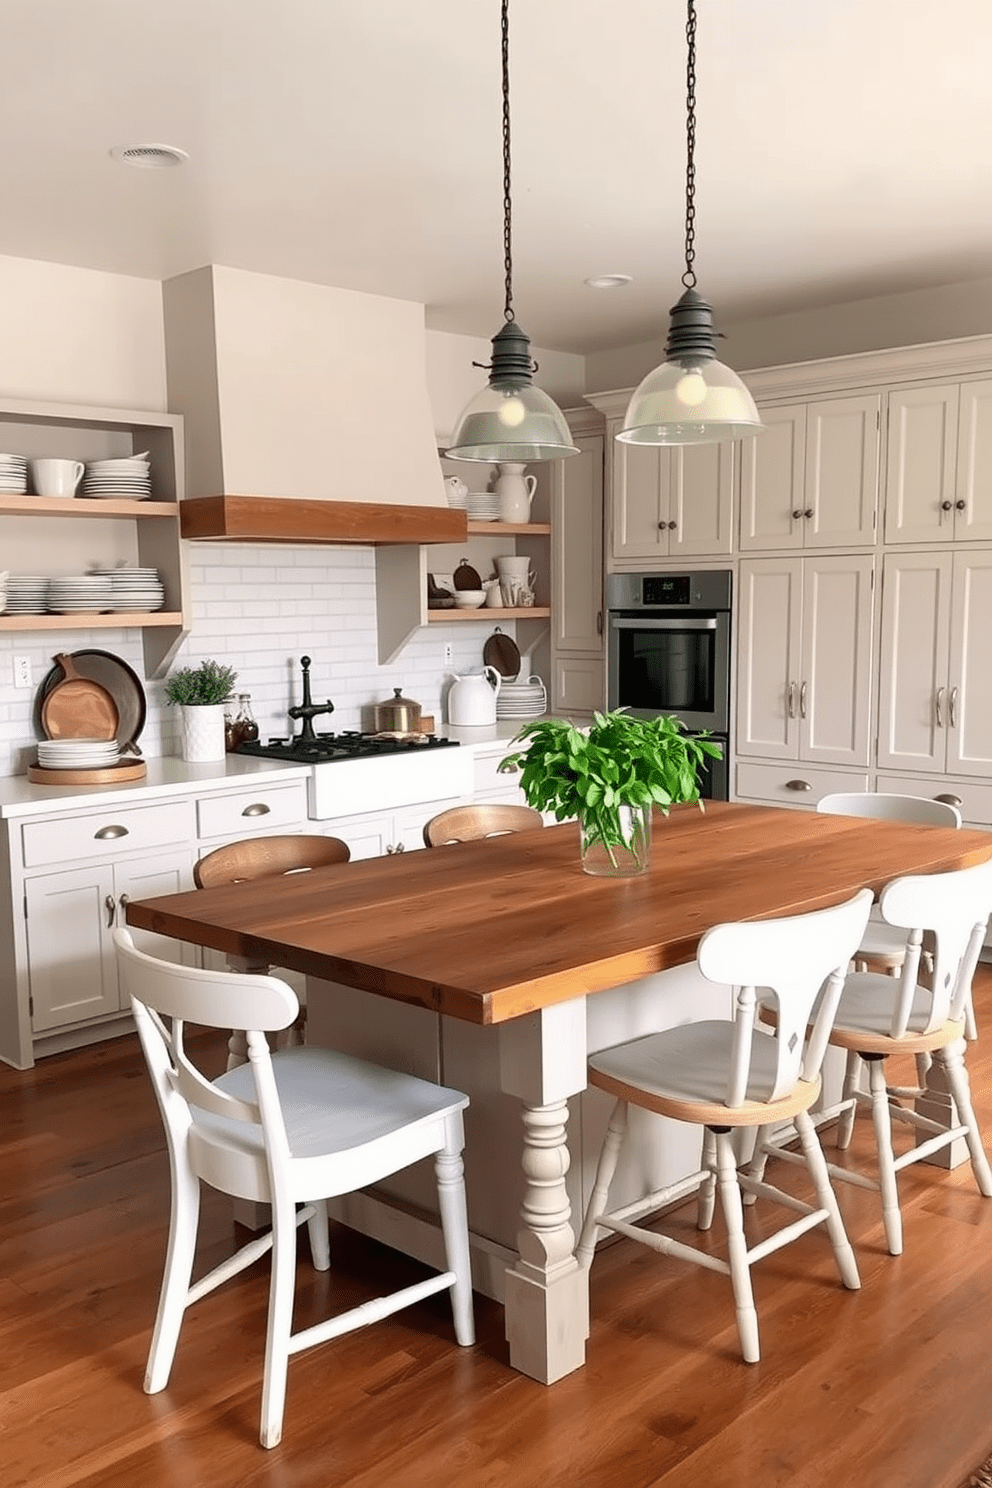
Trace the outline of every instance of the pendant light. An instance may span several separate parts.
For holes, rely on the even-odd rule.
[[[514,319],[512,299],[512,273],[510,155],[508,0],[501,0],[504,241],[505,290],[504,325],[492,340],[492,358],[488,386],[472,399],[459,417],[447,456],[453,459],[474,462],[547,461],[578,453],[564,416],[550,397],[531,382],[538,365],[531,360],[529,339]]]
[[[658,445],[712,443],[755,434],[763,428],[752,397],[736,373],[716,359],[716,332],[711,306],[697,293],[694,267],[695,247],[695,84],[696,14],[694,0],[687,0],[687,151],[684,292],[671,311],[665,362],[642,381],[631,398],[618,440],[629,444]]]

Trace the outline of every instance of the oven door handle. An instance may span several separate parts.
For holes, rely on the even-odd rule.
[[[611,617],[610,624],[613,629],[671,631],[715,631],[718,627],[718,620],[714,618],[651,618],[635,619],[623,617]]]

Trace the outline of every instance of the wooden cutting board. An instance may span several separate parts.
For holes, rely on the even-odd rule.
[[[505,678],[516,678],[520,672],[521,658],[519,649],[515,641],[496,627],[494,634],[487,639],[484,646],[483,657],[485,664],[492,666]]]
[[[126,782],[143,778],[147,772],[147,766],[144,760],[122,760],[117,764],[92,768],[49,768],[38,765],[28,766],[27,779],[33,783],[52,785],[93,785]]]
[[[80,676],[69,655],[60,652],[55,658],[65,674],[64,679],[53,687],[42,704],[41,721],[47,737],[52,739],[75,738],[115,739],[119,723],[119,713],[113,697],[100,683]]]

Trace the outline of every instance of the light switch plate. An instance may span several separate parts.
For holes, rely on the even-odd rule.
[[[15,688],[26,688],[31,687],[33,682],[31,660],[29,656],[14,656],[13,661],[14,684]]]

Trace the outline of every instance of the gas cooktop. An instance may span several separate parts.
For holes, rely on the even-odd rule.
[[[313,739],[295,738],[271,738],[265,742],[259,741],[244,742],[237,747],[236,753],[283,760],[293,763],[318,764],[399,754],[432,752],[438,749],[458,746],[459,741],[435,735],[421,735],[414,738],[399,738],[370,735],[353,730],[340,733],[316,734]]]

